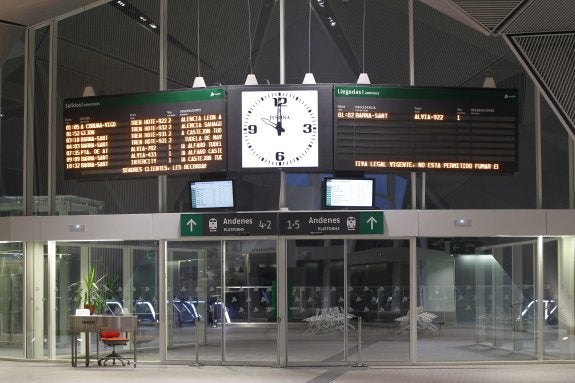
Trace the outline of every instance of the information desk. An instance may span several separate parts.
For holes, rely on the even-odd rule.
[[[71,358],[72,366],[76,367],[78,358],[77,336],[82,332],[86,334],[85,339],[85,364],[89,367],[90,357],[90,333],[98,333],[102,331],[118,330],[121,332],[131,332],[130,340],[133,350],[133,364],[136,368],[136,344],[137,322],[137,316],[129,315],[120,316],[108,315],[102,315],[82,316],[70,315],[69,320],[69,331],[71,335]],[[96,360],[99,360],[99,338],[96,342]]]

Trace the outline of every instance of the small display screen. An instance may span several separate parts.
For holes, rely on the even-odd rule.
[[[224,180],[213,180],[191,181],[190,184],[190,205],[192,209],[232,209],[235,207],[234,190],[234,181],[231,179],[226,179]]]
[[[327,209],[374,208],[374,202],[375,180],[371,178],[326,178],[323,183],[323,207]]]

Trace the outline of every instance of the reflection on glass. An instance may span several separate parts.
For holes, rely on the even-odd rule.
[[[277,276],[276,241],[227,241],[225,245],[225,295],[222,300],[225,307],[224,318],[225,322],[226,349],[225,360],[232,361],[246,361],[270,363],[277,361],[277,332],[275,302],[275,293]]]
[[[308,241],[288,241],[287,251],[288,307],[288,362],[336,362],[345,360],[344,340],[348,317],[345,307],[344,272],[344,256],[343,241],[316,240]]]
[[[20,358],[24,356],[23,337],[24,333],[23,320],[24,259],[23,254],[22,243],[17,242],[0,244],[0,351],[0,356],[8,358]]]
[[[56,244],[56,276],[57,294],[56,299],[57,311],[56,315],[57,327],[57,358],[69,358],[71,346],[68,330],[68,318],[81,304],[77,299],[78,283],[90,267],[94,269],[99,292],[103,296],[104,303],[100,311],[101,314],[110,315],[134,314],[138,316],[137,352],[139,361],[159,361],[159,327],[160,323],[158,301],[158,250],[156,241],[121,242],[65,242]],[[90,341],[90,346],[95,352],[97,339],[92,335]],[[86,341],[82,337],[80,342]]]
[[[373,241],[369,239],[360,241],[348,241],[348,312],[357,318],[361,318],[362,332],[361,353],[363,361],[409,361],[409,326],[408,313],[410,303],[409,276],[409,241],[401,240]],[[347,360],[358,361],[357,345],[359,341],[357,331],[350,331],[348,339],[348,348],[351,352]],[[355,319],[352,326],[358,326],[359,322]]]
[[[551,360],[575,360],[575,248],[575,238],[571,237],[558,238],[544,242],[543,258],[544,262],[544,295],[541,309],[543,318],[544,358]]]
[[[428,331],[418,323],[418,361],[477,361],[500,360],[530,360],[536,357],[535,312],[530,310],[530,304],[533,300],[535,265],[535,241],[514,242],[501,239],[474,239],[470,241],[459,240],[446,243],[442,240],[421,241],[426,247],[420,246],[417,251],[418,285],[418,307],[426,315],[417,322],[428,320]]]
[[[197,357],[197,362],[221,361],[221,341],[222,337],[221,318],[221,249],[220,242],[169,242],[168,247],[167,277],[168,281],[168,304],[167,308],[168,322],[168,341],[167,360],[184,360],[195,363]]]

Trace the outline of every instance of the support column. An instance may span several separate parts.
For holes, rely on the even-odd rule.
[[[159,289],[158,300],[159,312],[160,316],[159,331],[159,356],[161,363],[165,363],[167,359],[167,337],[168,333],[167,329],[170,322],[167,315],[167,272],[167,240],[159,240],[158,269],[159,278],[158,283]]]
[[[277,341],[278,347],[278,367],[286,367],[288,362],[287,347],[288,324],[289,320],[288,315],[288,300],[287,267],[287,241],[284,237],[277,239],[277,292],[276,309],[277,315],[276,324],[278,328],[278,337]]]
[[[493,346],[500,346],[505,343],[508,330],[507,326],[505,326],[505,320],[502,316],[504,309],[504,289],[505,283],[504,272],[502,268],[504,254],[503,252],[503,248],[495,248],[494,257],[492,264],[492,283],[491,287],[492,295],[492,311],[494,327],[493,340]]]
[[[409,340],[410,347],[409,358],[411,363],[414,364],[417,362],[417,350],[418,346],[417,331],[417,308],[418,304],[417,299],[417,291],[418,287],[417,274],[417,243],[416,238],[410,238],[410,256],[409,260],[410,286],[410,307],[409,311],[410,315],[409,317],[410,325]]]
[[[24,118],[23,147],[23,186],[22,190],[23,196],[23,215],[32,215],[33,211],[33,196],[34,152],[34,97],[35,50],[36,40],[35,38],[36,30],[29,27],[26,31],[25,43],[26,43],[24,87]]]
[[[47,335],[48,357],[51,361],[56,359],[56,311],[56,264],[56,242],[52,241],[48,241],[47,267],[48,289],[46,292],[47,298],[47,308],[48,312],[46,325],[47,329]]]
[[[542,183],[542,169],[541,126],[541,109],[540,94],[539,89],[535,87],[534,103],[534,107],[535,139],[535,145],[536,179],[536,208],[541,209],[543,204],[542,201],[543,188]]]
[[[558,307],[557,312],[558,326],[557,343],[559,347],[559,359],[573,359],[575,352],[575,319],[573,314],[575,311],[575,237],[564,237],[559,240],[558,263],[558,296],[557,301]],[[556,306],[550,302],[548,308],[550,312]]]
[[[537,336],[536,349],[538,360],[542,361],[544,353],[544,320],[543,316],[544,282],[543,242],[543,237],[537,237],[536,278],[536,295],[535,299],[537,303],[536,310],[536,322],[537,330],[536,332]]]
[[[57,137],[60,126],[58,125],[57,114],[58,106],[59,102],[57,88],[57,77],[58,67],[57,63],[58,39],[58,21],[52,20],[50,27],[49,65],[48,96],[48,164],[47,168],[48,176],[48,190],[47,194],[48,202],[48,215],[55,215],[56,211],[56,196],[57,190],[56,186],[57,158],[58,153],[57,146]]]
[[[44,281],[44,247],[42,243],[36,242],[25,242],[25,273],[26,308],[25,306],[26,330],[25,353],[27,359],[40,359],[44,357]]]
[[[160,28],[159,51],[160,49],[159,62],[159,78],[160,76],[159,90],[163,91],[167,90],[167,68],[168,26],[168,5],[167,0],[160,0],[159,6],[160,10],[160,21],[159,19]],[[158,193],[158,213],[167,213],[167,175],[161,175],[157,177]]]
[[[523,321],[519,319],[521,314],[523,297],[522,288],[524,284],[523,279],[523,247],[519,245],[517,246],[513,246],[512,251],[512,308],[511,315],[513,334],[513,351],[522,351],[524,346]]]
[[[134,258],[134,254],[133,248],[124,248],[123,251],[122,264],[123,262],[122,289],[122,303],[124,308],[126,308],[126,304],[131,304],[135,307],[133,295],[133,288]],[[135,313],[130,312],[131,315],[134,315]]]
[[[207,319],[209,294],[207,286],[207,276],[206,272],[207,266],[207,250],[196,250],[189,255],[196,257],[197,267],[197,275],[195,276],[197,283],[197,294],[198,300],[196,309],[203,316],[204,320],[196,323],[195,331],[199,332],[197,338],[200,345],[207,345],[207,327],[208,323]]]
[[[490,269],[487,259],[491,259],[491,255],[475,255],[475,294],[477,298],[475,303],[476,307],[476,343],[481,343],[487,341],[487,328],[492,326],[489,320],[492,315],[488,315],[491,309],[487,307],[487,302],[485,298],[487,291],[487,281],[486,274],[488,269]]]

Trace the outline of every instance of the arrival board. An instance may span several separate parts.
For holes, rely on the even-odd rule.
[[[334,85],[335,132],[334,137],[334,170],[357,170],[375,172],[404,171],[436,171],[456,173],[493,173],[510,174],[518,171],[518,96],[516,90],[485,88],[454,88],[388,87],[345,85]]]

